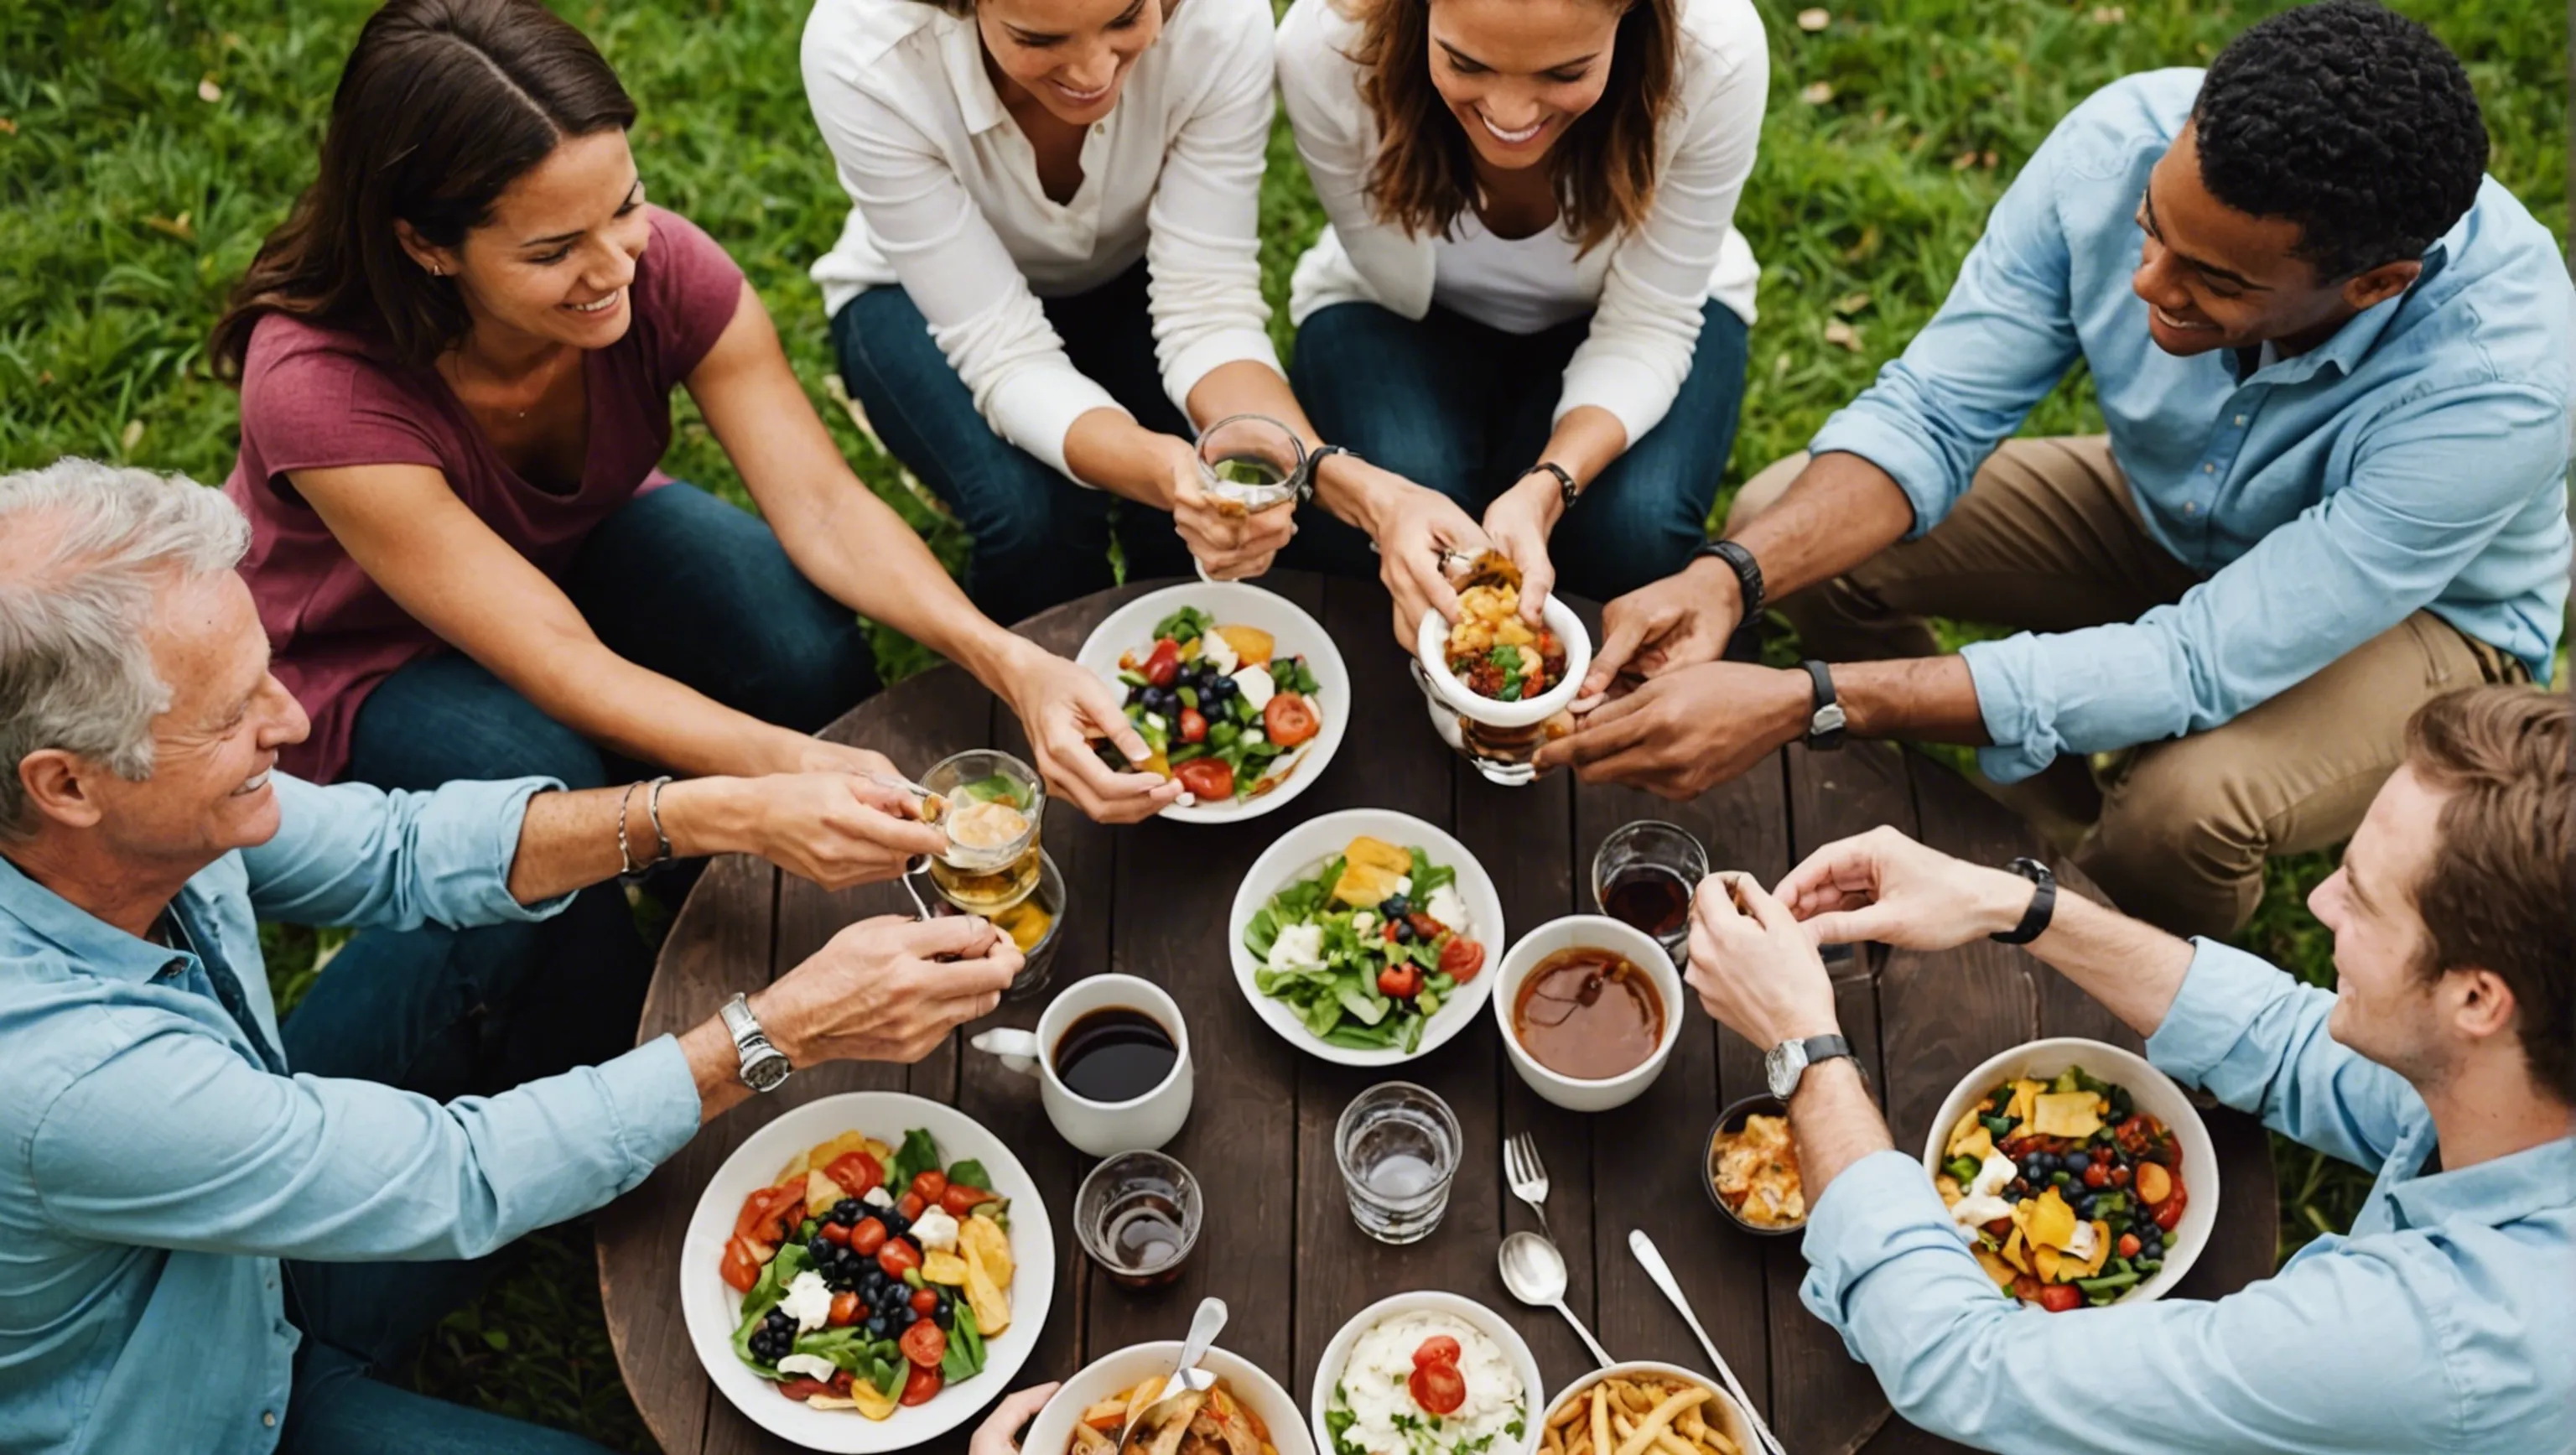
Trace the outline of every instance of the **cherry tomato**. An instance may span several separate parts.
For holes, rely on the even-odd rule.
[[[922,1212],[928,1205],[927,1200],[915,1193],[907,1192],[897,1201],[897,1210],[907,1222],[916,1221]]]
[[[753,1258],[740,1237],[729,1238],[721,1262],[721,1274],[727,1285],[740,1292],[749,1292],[757,1283],[761,1269],[760,1263]]]
[[[1423,940],[1436,940],[1448,928],[1425,913],[1414,912],[1404,916],[1416,938]]]
[[[931,1288],[924,1288],[913,1292],[909,1300],[909,1305],[913,1311],[926,1317],[935,1313],[939,1303],[939,1294]]]
[[[905,1273],[921,1266],[922,1256],[911,1242],[899,1238],[887,1240],[877,1253],[877,1264],[889,1278],[900,1280]]]
[[[2085,1301],[2083,1291],[2071,1284],[2050,1284],[2042,1289],[2039,1298],[2040,1307],[2050,1312],[2061,1312],[2074,1310],[2082,1307]]]
[[[780,1394],[786,1398],[801,1403],[816,1395],[828,1395],[834,1392],[831,1384],[803,1377],[781,1382],[777,1387]]]
[[[2154,1208],[2152,1216],[2154,1223],[2161,1231],[2171,1232],[2180,1222],[2187,1204],[2187,1194],[2178,1182],[2171,1196]]]
[[[1412,1362],[1416,1368],[1433,1363],[1457,1364],[1462,1354],[1461,1345],[1453,1338],[1444,1335],[1428,1338],[1417,1348],[1412,1357]]]
[[[863,1151],[853,1151],[833,1160],[824,1170],[825,1176],[844,1189],[847,1197],[860,1198],[869,1190],[883,1184],[883,1166],[871,1155]]]
[[[1198,709],[1184,706],[1179,713],[1179,736],[1184,743],[1197,743],[1205,740],[1208,729],[1207,719]]]
[[[1381,938],[1388,943],[1397,943],[1400,937],[1395,923],[1389,922],[1380,927]]]
[[[2115,1245],[2118,1257],[2133,1258],[2140,1252],[2142,1245],[2138,1237],[2133,1233],[2123,1233]]]
[[[2113,1149],[2108,1146],[2096,1146],[2091,1149],[2090,1158],[2093,1163],[2106,1165],[2112,1162],[2114,1155]]]
[[[2024,1302],[2038,1302],[2045,1287],[2034,1275],[2022,1273],[2015,1276],[2012,1286],[2012,1291],[2016,1298]]]
[[[1473,979],[1480,971],[1485,959],[1485,949],[1479,942],[1462,937],[1454,937],[1441,947],[1437,968],[1461,984]]]
[[[1263,709],[1263,727],[1270,741],[1284,748],[1302,744],[1315,736],[1319,726],[1315,712],[1303,696],[1292,693],[1280,693],[1273,696]]]
[[[913,1323],[900,1338],[899,1345],[906,1359],[916,1366],[937,1367],[944,1357],[947,1345],[946,1334],[934,1320],[925,1317]]]
[[[1411,965],[1398,965],[1381,970],[1377,978],[1377,986],[1382,994],[1394,999],[1409,999],[1420,993],[1422,981],[1421,970]]]
[[[948,1187],[948,1179],[943,1170],[931,1169],[916,1175],[910,1186],[910,1193],[922,1198],[925,1206],[939,1201]]]
[[[1142,670],[1150,685],[1160,688],[1170,688],[1178,676],[1180,661],[1179,645],[1167,638],[1157,640],[1148,657]]]
[[[848,1245],[861,1256],[873,1256],[879,1252],[888,1240],[887,1226],[874,1216],[862,1219],[848,1234]]]
[[[1436,1415],[1452,1414],[1463,1405],[1466,1393],[1465,1381],[1454,1363],[1417,1364],[1408,1381],[1408,1389],[1415,1403],[1426,1412]]]
[[[900,1403],[905,1406],[916,1406],[926,1403],[940,1392],[944,1380],[936,1364],[926,1366],[914,1364],[900,1395]]]
[[[817,1232],[825,1241],[844,1246],[848,1245],[850,1234],[849,1229],[840,1224],[825,1220],[819,1225]]]
[[[2109,1182],[2108,1169],[2098,1161],[2087,1165],[2083,1174],[2083,1182],[2087,1187],[2097,1189],[2106,1187]]]
[[[1196,758],[1177,765],[1175,775],[1185,788],[1202,802],[1220,803],[1232,800],[1234,789],[1234,773],[1224,762],[1211,758]]]
[[[845,1291],[833,1295],[827,1317],[827,1324],[837,1327],[846,1326],[857,1321],[861,1301],[856,1291]]]
[[[2108,1172],[2109,1185],[2116,1189],[2129,1187],[2132,1178],[2131,1169],[2126,1166],[2114,1164]]]
[[[735,1233],[752,1241],[773,1246],[784,1239],[787,1229],[802,1222],[802,1186],[774,1187],[757,1190],[747,1199],[736,1225]]]
[[[996,1200],[997,1194],[967,1185],[952,1182],[941,1198],[941,1207],[953,1217],[963,1217],[975,1206],[985,1202]]]

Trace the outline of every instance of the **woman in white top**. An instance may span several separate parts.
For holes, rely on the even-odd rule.
[[[1682,568],[1697,546],[1735,435],[1758,268],[1731,220],[1756,152],[1768,81],[1765,33],[1751,0],[1296,0],[1277,33],[1278,75],[1298,146],[1331,224],[1295,269],[1295,389],[1324,433],[1372,461],[1481,513],[1486,533],[1524,568],[1536,598],[1561,575],[1566,589],[1605,600]],[[1312,524],[1299,552],[1365,550],[1357,537]]]

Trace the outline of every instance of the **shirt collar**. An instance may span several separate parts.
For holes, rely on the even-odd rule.
[[[2422,258],[2422,271],[2407,290],[2356,315],[2322,344],[2304,354],[2271,366],[2271,383],[2286,384],[2300,383],[2330,368],[2345,378],[2356,372],[2412,296],[2439,274],[2464,238],[2465,219],[2427,249]]]
[[[2387,1192],[2401,1228],[2425,1228],[2456,1218],[2485,1226],[2500,1226],[2548,1210],[2576,1207],[2576,1139],[2560,1139],[2466,1168],[2398,1181]]]
[[[958,101],[962,120],[970,134],[979,134],[1001,124],[1008,117],[985,67],[981,39],[974,19],[941,12],[932,23],[937,27],[941,66]]]
[[[85,912],[32,879],[11,862],[0,857],[0,912],[61,949],[72,963],[93,974],[140,983],[151,979],[176,959],[191,958],[184,952],[161,946],[125,932]],[[192,933],[206,922],[202,913],[188,916]]]

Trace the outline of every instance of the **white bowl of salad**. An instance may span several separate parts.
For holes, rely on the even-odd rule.
[[[1039,1340],[1055,1288],[1054,1236],[1039,1187],[999,1138],[953,1107],[897,1092],[831,1095],[788,1109],[746,1139],[708,1181],[684,1237],[679,1277],[681,1310],[693,1346],[714,1385],[754,1423],[806,1449],[862,1455],[917,1447],[966,1422],[1010,1384]],[[808,1251],[819,1241],[831,1266]]]
[[[1506,925],[1498,892],[1482,865],[1455,837],[1428,822],[1389,809],[1353,809],[1318,816],[1287,832],[1256,860],[1239,887],[1228,920],[1231,959],[1244,996],[1267,1025],[1299,1049],[1339,1065],[1392,1066],[1429,1054],[1475,1020],[1490,993]]]
[[[1517,1331],[1492,1309],[1454,1293],[1429,1290],[1394,1294],[1364,1309],[1345,1324],[1320,1356],[1311,1385],[1310,1421],[1322,1455],[1519,1455],[1536,1444],[1545,1389],[1534,1355]]]
[[[1187,583],[1150,592],[1116,610],[1087,638],[1075,659],[1117,687],[1128,719],[1154,754],[1143,769],[1181,779],[1190,794],[1160,816],[1191,823],[1229,822],[1268,813],[1297,796],[1329,763],[1346,734],[1352,696],[1346,665],[1320,622],[1287,599],[1253,585],[1230,583]],[[1129,766],[1104,747],[1103,753],[1121,768]]]

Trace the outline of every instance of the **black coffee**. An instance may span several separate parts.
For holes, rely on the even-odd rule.
[[[1106,1007],[1083,1014],[1068,1027],[1056,1043],[1052,1059],[1057,1076],[1073,1094],[1090,1101],[1108,1103],[1125,1102],[1154,1090],[1171,1073],[1179,1057],[1174,1039],[1157,1020],[1142,1012],[1125,1007]]]

